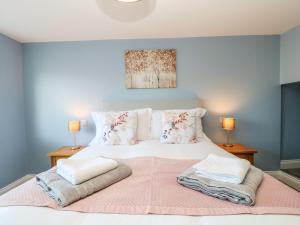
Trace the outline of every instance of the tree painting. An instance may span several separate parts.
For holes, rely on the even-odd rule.
[[[176,88],[176,49],[156,49],[154,50],[127,50],[125,53],[125,64],[126,86],[128,88]]]

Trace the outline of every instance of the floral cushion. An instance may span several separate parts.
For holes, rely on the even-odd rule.
[[[102,139],[102,143],[108,145],[131,145],[136,144],[137,140],[137,112],[129,111],[131,112],[109,112],[103,113],[103,118],[102,116],[104,127],[103,125]]]
[[[196,123],[195,116],[196,118],[195,112],[189,112],[185,111],[181,112],[177,112],[165,111],[163,114],[162,122],[163,124],[162,126],[161,143],[174,144],[178,144],[195,143],[197,139],[196,136]]]

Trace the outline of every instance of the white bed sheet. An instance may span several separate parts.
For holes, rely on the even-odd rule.
[[[26,225],[56,225],[61,224],[84,225],[97,225],[101,224],[110,225],[130,225],[134,224],[145,225],[215,225],[213,224],[222,225],[262,225],[280,225],[284,224],[295,225],[300,225],[300,216],[286,215],[241,215],[219,216],[185,216],[163,215],[137,215],[115,214],[87,213],[59,211],[48,208],[23,206],[15,206],[11,207],[0,207],[0,225],[17,225],[21,224]],[[210,141],[206,138],[195,144],[175,145],[163,144],[156,140],[143,141],[136,145],[130,146],[103,146],[99,145],[88,147],[72,157],[75,158],[80,158],[99,155],[116,158],[125,158],[149,156],[153,156],[176,159],[203,159],[210,153],[212,153],[223,156],[236,157],[226,152]]]

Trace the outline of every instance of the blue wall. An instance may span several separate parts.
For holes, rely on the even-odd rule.
[[[49,168],[48,152],[62,145],[72,145],[72,137],[67,131],[66,124],[68,119],[77,118],[89,118],[90,111],[99,110],[102,101],[117,100],[143,100],[200,98],[209,112],[204,121],[205,132],[216,142],[225,142],[224,132],[219,128],[218,115],[229,114],[237,117],[237,129],[233,136],[233,141],[242,143],[255,148],[259,151],[256,158],[256,164],[261,168],[271,170],[279,167],[280,151],[280,124],[279,45],[279,36],[242,36],[240,37],[220,37],[198,38],[168,39],[127,40],[73,42],[24,44],[24,64],[26,116],[30,159],[30,170],[36,172]],[[177,89],[153,89],[129,90],[125,89],[124,68],[124,50],[138,48],[177,48]],[[80,144],[87,144],[94,134],[93,126],[89,126],[80,133]]]
[[[0,146],[0,151],[1,155],[0,160],[0,187],[1,187],[14,180],[22,176],[26,173],[25,170],[27,158],[26,151],[25,130],[23,92],[22,63],[22,47],[19,43],[0,34]]]
[[[297,27],[283,34],[280,39],[280,80],[281,84],[296,82],[300,81],[300,26]]]

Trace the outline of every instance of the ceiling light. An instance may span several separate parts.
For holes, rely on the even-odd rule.
[[[127,3],[132,3],[137,2],[142,0],[118,0],[116,1]]]

